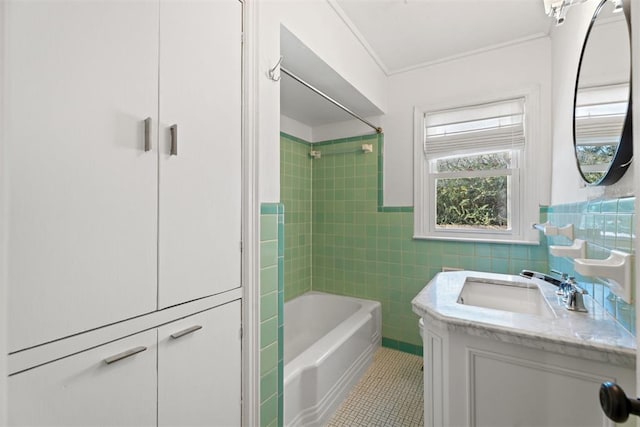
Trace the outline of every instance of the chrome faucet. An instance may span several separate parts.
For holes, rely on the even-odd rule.
[[[559,295],[563,296],[563,300],[566,300],[570,286],[568,279],[569,278],[568,274],[563,272],[559,272],[555,270],[551,270],[552,273],[559,275],[561,275],[561,282],[558,286],[558,290],[556,290],[556,294]]]
[[[587,310],[584,304],[584,300],[583,296],[589,292],[579,286],[578,285],[574,277],[569,277],[566,282],[566,295],[565,308],[572,311],[587,312]]]

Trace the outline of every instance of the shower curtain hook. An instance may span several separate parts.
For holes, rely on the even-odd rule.
[[[268,72],[268,77],[272,80],[278,82],[281,78],[281,76],[279,72],[277,77],[276,79],[275,73],[278,68],[283,60],[283,56],[280,56],[280,58],[278,62],[274,65],[274,67],[269,69]]]

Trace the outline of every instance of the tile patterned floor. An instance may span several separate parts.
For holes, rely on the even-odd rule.
[[[423,407],[423,385],[422,358],[417,356],[382,347],[374,355],[373,363],[336,412],[329,422],[328,427],[363,426],[369,427],[378,426],[386,426],[411,427],[424,426]]]

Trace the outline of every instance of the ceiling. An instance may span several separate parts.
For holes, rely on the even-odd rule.
[[[285,27],[281,27],[281,55],[283,56],[282,67],[285,68],[363,117],[381,115],[382,111],[378,108],[313,52]],[[280,89],[281,93],[281,113],[286,116],[312,127],[353,119],[350,115],[296,81],[281,71]]]
[[[544,14],[543,0],[327,0],[386,74],[391,75],[456,58],[548,35],[554,22]],[[363,117],[379,116],[381,111],[285,28],[281,26],[281,53],[284,58],[282,65]],[[306,125],[313,127],[352,119],[349,115],[281,72],[281,113]]]
[[[387,74],[393,74],[464,55],[548,35],[553,21],[545,15],[543,0],[331,0],[333,6]]]

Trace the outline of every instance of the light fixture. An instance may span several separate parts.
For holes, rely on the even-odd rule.
[[[560,25],[564,22],[568,8],[574,4],[581,3],[587,0],[543,0],[545,8],[545,13],[556,20],[556,25]]]
[[[614,4],[614,8],[613,12],[616,13],[623,11],[623,0],[611,0]]]
[[[576,4],[582,3],[588,0],[543,0],[545,9],[545,13],[556,20],[556,25],[560,25],[564,22],[568,8]],[[614,12],[621,12],[623,9],[623,0],[610,0],[614,5]]]

